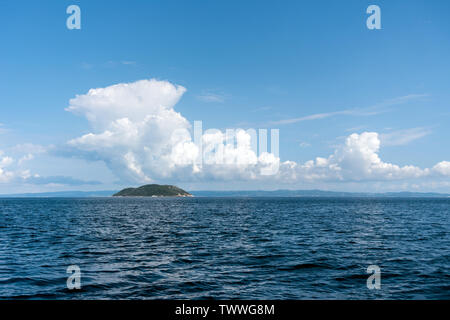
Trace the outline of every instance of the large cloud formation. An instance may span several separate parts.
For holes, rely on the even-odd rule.
[[[187,89],[167,82],[152,79],[114,85],[105,88],[91,89],[87,94],[79,95],[70,100],[70,106],[65,110],[85,116],[91,125],[94,132],[71,140],[67,143],[75,153],[89,159],[102,160],[123,180],[137,182],[146,182],[165,179],[175,179],[179,181],[224,180],[269,180],[283,182],[308,181],[365,181],[414,179],[432,176],[441,177],[450,175],[450,162],[440,162],[430,169],[424,169],[414,166],[400,166],[382,161],[378,154],[380,147],[380,137],[375,131],[349,135],[344,144],[336,149],[334,153],[327,158],[320,157],[302,164],[291,161],[280,162],[279,158],[272,153],[262,152],[258,155],[256,151],[255,138],[249,131],[235,130],[231,137],[224,132],[209,130],[201,135],[202,148],[192,138],[192,127],[188,120],[173,109]],[[199,157],[203,159],[202,164],[198,162]],[[235,143],[229,143],[230,137]]]
[[[92,89],[85,95],[80,95],[70,101],[70,105],[66,110],[85,116],[93,127],[98,133],[91,133],[70,141],[69,145],[75,147],[87,155],[103,160],[116,173],[137,181],[150,181],[153,173],[158,173],[164,176],[168,174],[167,170],[171,165],[170,152],[172,145],[172,135],[175,130],[191,127],[189,122],[177,112],[173,108],[186,90],[180,86],[175,86],[167,82],[152,80],[144,80],[133,83],[115,85],[106,88]]]

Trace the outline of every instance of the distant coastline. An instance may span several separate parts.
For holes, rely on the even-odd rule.
[[[245,191],[189,191],[189,193],[196,197],[332,197],[353,198],[357,197],[364,198],[450,198],[450,194],[440,193],[401,192],[373,193],[349,192],[341,192],[317,190],[277,190],[271,191],[257,190]],[[67,191],[55,192],[33,193],[0,194],[0,198],[79,198],[102,197],[111,197],[119,191],[117,190],[102,190],[100,191]]]

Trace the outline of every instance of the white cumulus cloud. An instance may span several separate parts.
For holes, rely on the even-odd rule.
[[[289,161],[282,164],[281,169],[285,171],[284,176],[302,180],[364,181],[414,179],[428,175],[430,170],[408,165],[402,167],[394,164],[383,162],[380,158],[378,154],[380,146],[380,141],[378,133],[374,132],[364,132],[360,134],[354,133],[347,137],[344,144],[336,148],[335,152],[327,158],[318,157],[303,164],[299,164]]]
[[[343,144],[327,157],[321,157],[302,163],[291,161],[280,162],[279,158],[270,153],[257,154],[251,132],[242,130],[234,130],[232,137],[234,144],[228,143],[229,136],[219,131],[209,130],[202,134],[201,139],[203,143],[203,162],[201,166],[197,161],[201,151],[191,136],[192,128],[188,120],[173,108],[187,89],[165,81],[161,81],[152,79],[114,85],[104,88],[93,89],[70,100],[68,111],[85,116],[92,127],[92,132],[69,141],[68,146],[72,149],[72,153],[88,159],[103,160],[115,174],[126,181],[147,182],[168,179],[180,181],[248,180],[262,180],[284,182],[309,181],[368,181],[417,179],[430,176],[441,177],[450,175],[450,162],[441,162],[431,169],[422,169],[413,165],[400,166],[382,161],[378,155],[381,143],[379,134],[375,132],[366,132],[349,135]],[[276,173],[272,175],[264,174],[264,170]]]
[[[14,176],[14,172],[8,170],[7,166],[8,167],[13,163],[13,159],[11,157],[5,156],[4,156],[2,151],[0,151],[0,182],[7,182],[11,180]]]
[[[441,162],[440,162],[433,167],[433,171],[440,175],[445,176],[450,176],[450,162],[448,161],[443,161]]]

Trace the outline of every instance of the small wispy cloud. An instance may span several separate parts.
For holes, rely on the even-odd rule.
[[[38,176],[34,176],[26,179],[26,182],[31,184],[40,185],[54,184],[61,185],[77,186],[88,185],[100,185],[101,183],[100,181],[90,180],[89,181],[85,180],[78,179],[67,176],[52,176],[44,177]]]
[[[368,127],[365,125],[359,125],[361,126],[357,126],[345,129],[346,132],[350,132],[352,133],[361,131],[366,129]]]
[[[303,142],[299,143],[299,146],[303,148],[310,147],[311,145],[311,144],[306,142]]]
[[[224,94],[210,91],[206,91],[199,95],[197,95],[197,99],[208,103],[222,103],[225,101],[226,97]]]
[[[136,61],[121,61],[121,64],[126,65],[136,65]]]
[[[122,62],[120,61],[116,61],[110,60],[103,64],[103,67],[110,68],[112,68],[122,65]]]
[[[18,160],[18,165],[21,166],[24,162],[29,161],[34,159],[34,155],[32,154],[28,154],[22,157]]]
[[[0,123],[0,134],[6,133],[9,132],[9,129],[6,128],[3,123]]]
[[[129,60],[119,61],[115,61],[111,60],[101,64],[87,63],[89,62],[82,62],[81,65],[82,68],[87,70],[92,69],[98,67],[107,68],[111,68],[121,66],[134,66],[138,63],[135,61]]]
[[[374,107],[385,107],[397,105],[421,98],[427,97],[430,95],[426,94],[411,94],[399,97],[398,97],[391,99],[389,99],[375,105]]]
[[[313,114],[306,116],[295,118],[286,119],[277,121],[270,122],[272,123],[270,124],[279,125],[296,123],[300,122],[314,120],[323,119],[339,115],[350,115],[355,110],[344,110],[340,111],[325,113],[321,113]]]
[[[46,147],[41,145],[29,143],[25,143],[23,144],[19,144],[13,147],[12,150],[15,152],[24,153],[29,154],[27,153],[36,154],[41,154],[46,152],[48,150],[46,149],[52,148],[52,146],[48,146]]]
[[[280,120],[271,122],[271,124],[276,125],[282,125],[296,123],[305,121],[318,120],[328,118],[341,115],[358,116],[372,116],[391,111],[387,108],[389,107],[402,104],[412,100],[428,96],[425,94],[412,94],[387,100],[369,107],[362,108],[358,108],[346,109],[332,112],[322,113],[318,113],[305,116],[287,119]]]
[[[270,106],[262,106],[264,107],[259,107],[252,110],[252,112],[268,111],[269,110],[274,109]]]
[[[82,68],[88,70],[93,68],[94,66],[95,65],[86,62],[82,62],[81,65]]]
[[[381,134],[380,137],[381,143],[385,146],[397,146],[409,144],[411,142],[417,140],[426,136],[432,133],[432,129],[425,127],[415,127],[417,128],[412,128],[401,130]]]

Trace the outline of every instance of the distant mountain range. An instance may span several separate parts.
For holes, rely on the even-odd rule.
[[[66,191],[56,192],[34,193],[8,194],[1,194],[0,197],[3,198],[13,197],[16,198],[37,198],[60,197],[74,198],[81,197],[79,198],[88,197],[109,197],[113,195],[116,191],[112,191],[108,190],[108,191]]]
[[[404,192],[370,193],[343,192],[339,192],[316,190],[277,190],[273,191],[193,191],[189,192],[194,196],[199,197],[397,197],[412,198],[416,197],[423,198],[445,198],[450,197],[450,194],[436,193]],[[107,190],[105,191],[70,191],[56,192],[34,193],[10,194],[6,194],[0,195],[1,198],[19,198],[17,197],[30,198],[63,197],[72,198],[81,197],[79,198],[90,197],[110,197],[117,193],[117,190]]]
[[[450,197],[450,194],[432,193],[404,192],[373,193],[342,192],[327,191],[319,190],[276,190],[272,191],[194,191],[190,192],[195,196],[200,197],[428,197]]]

